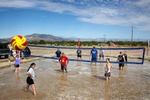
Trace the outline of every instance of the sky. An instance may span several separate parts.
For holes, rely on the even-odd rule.
[[[127,39],[131,39],[132,33],[132,25],[133,27],[133,39],[150,39],[150,0],[0,0],[0,38],[5,38],[12,37],[16,35],[24,35],[22,36],[29,35],[34,33],[45,34],[50,34],[55,36],[66,37],[89,38],[112,38]]]

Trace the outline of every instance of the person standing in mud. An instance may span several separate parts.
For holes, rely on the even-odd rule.
[[[27,92],[30,86],[31,86],[31,87],[33,91],[33,95],[36,96],[36,90],[34,82],[35,80],[36,75],[35,74],[34,70],[36,66],[36,64],[35,63],[31,63],[30,67],[28,68],[27,73],[28,76],[26,80],[27,84],[26,89],[25,87],[25,92]]]
[[[91,61],[91,66],[94,61],[96,66],[98,52],[95,47],[93,47],[90,53]]]
[[[58,58],[59,59],[61,55],[61,52],[58,47],[56,52],[55,52],[57,59],[58,62]]]
[[[66,57],[64,53],[62,53],[61,57],[59,59],[60,65],[61,63],[61,69],[63,73],[65,69],[66,73],[68,73],[67,69],[67,65],[69,62],[69,60],[67,56]]]
[[[18,51],[16,55],[14,57],[15,61],[14,65],[15,69],[15,73],[19,72],[20,62],[21,62],[20,59],[20,51]]]
[[[103,51],[102,46],[99,52],[99,60],[101,60],[101,57],[103,61],[104,59],[104,49]]]
[[[124,62],[126,62],[124,55],[123,55],[121,51],[119,55],[118,54],[118,59],[117,60],[119,63],[119,70],[124,70]]]
[[[127,61],[127,51],[125,51],[123,55],[124,55],[126,63]]]
[[[78,59],[82,60],[82,52],[80,48],[78,48],[76,54],[77,52],[77,59],[80,60]]]
[[[105,73],[104,77],[105,75],[106,81],[111,80],[111,73],[112,65],[110,63],[110,59],[108,58],[107,57],[106,62]]]

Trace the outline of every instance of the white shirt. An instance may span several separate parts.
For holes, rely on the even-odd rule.
[[[31,74],[33,81],[35,80],[35,74],[33,69],[31,67],[28,72]]]
[[[102,54],[103,55],[104,54],[104,50],[100,50],[99,54],[101,55]]]

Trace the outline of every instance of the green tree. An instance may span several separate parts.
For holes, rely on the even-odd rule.
[[[47,43],[43,40],[41,40],[40,39],[39,44],[45,44]]]

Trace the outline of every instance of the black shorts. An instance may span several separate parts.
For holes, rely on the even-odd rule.
[[[14,67],[18,68],[20,65],[18,64],[14,64]]]
[[[26,82],[30,85],[34,84],[34,82],[32,78],[31,77],[27,77]]]
[[[61,70],[67,70],[67,66],[61,66]]]
[[[98,58],[93,58],[91,59],[92,63],[94,60],[96,63],[97,59]]]
[[[110,77],[111,76],[111,72],[107,72],[109,73],[105,73],[104,76],[106,77]]]
[[[119,65],[119,67],[124,67],[124,62],[120,62]]]
[[[99,56],[100,58],[103,57],[104,59],[104,55],[100,54]]]
[[[83,56],[79,54],[76,56],[81,58]]]

